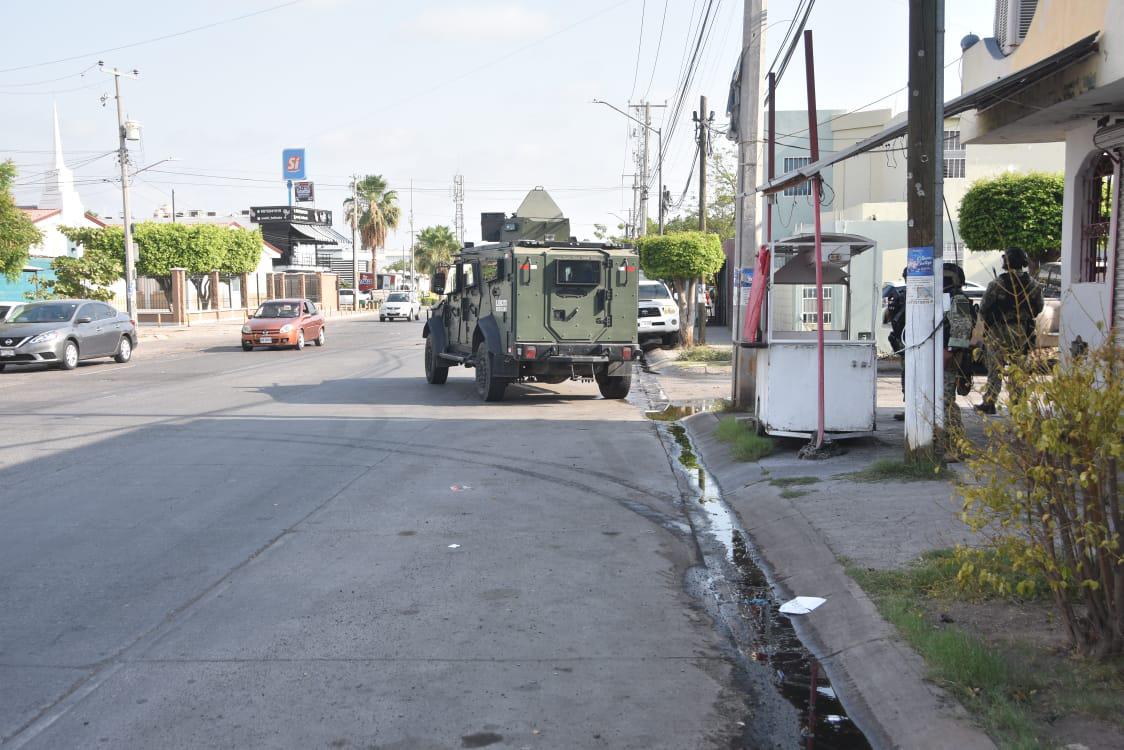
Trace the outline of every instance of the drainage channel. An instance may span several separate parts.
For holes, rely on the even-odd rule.
[[[780,604],[756,550],[732,509],[723,500],[719,486],[706,469],[692,445],[685,427],[677,420],[710,408],[710,404],[666,405],[662,409],[646,411],[646,416],[654,421],[668,454],[673,458],[683,491],[683,506],[706,567],[689,586],[732,639],[742,669],[751,677],[763,678],[795,709],[800,721],[799,747],[827,750],[856,750],[872,747],[863,733],[848,715],[820,663],[801,642],[790,619],[777,610]],[[649,398],[656,394],[647,388]]]

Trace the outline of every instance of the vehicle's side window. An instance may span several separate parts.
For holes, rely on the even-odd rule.
[[[465,273],[465,264],[461,263],[457,263],[455,267],[455,283],[453,288],[451,291],[455,293],[462,291],[465,287],[465,281],[464,277]]]
[[[81,306],[74,320],[77,320],[83,318],[89,318],[94,321],[98,320],[98,315],[95,304],[89,303]]]
[[[306,301],[305,305],[306,307],[306,312],[310,315],[314,315],[317,313],[317,309],[314,304],[310,301]]]
[[[476,286],[475,273],[475,263],[473,262],[463,263],[464,284],[463,285],[464,289],[469,289]]]
[[[96,304],[97,315],[96,319],[100,320],[104,319],[109,320],[116,318],[118,312],[113,308],[106,304]]]
[[[487,283],[493,282],[497,280],[499,276],[499,270],[500,260],[489,260],[481,262],[481,276],[483,281]]]

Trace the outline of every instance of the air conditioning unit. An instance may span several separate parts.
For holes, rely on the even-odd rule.
[[[1032,22],[1039,0],[996,0],[994,36],[1005,54],[1010,54],[1024,40]]]

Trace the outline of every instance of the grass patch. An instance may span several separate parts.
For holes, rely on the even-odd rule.
[[[1063,715],[1089,716],[1124,727],[1119,707],[1124,696],[1124,678],[1120,664],[1094,664],[1075,661],[1048,649],[1015,642],[992,643],[957,625],[940,623],[936,614],[943,600],[963,594],[955,578],[961,564],[954,552],[947,550],[928,554],[905,568],[887,571],[870,570],[845,563],[849,575],[866,591],[881,613],[924,658],[929,668],[929,677],[953,693],[993,737],[1001,748],[1031,749],[1052,747],[1047,726]]]
[[[672,424],[669,428],[673,437],[680,448],[679,461],[686,469],[695,469],[699,468],[697,457],[694,451],[687,434],[686,428],[678,424]]]
[[[728,363],[732,362],[732,349],[726,348],[718,348],[704,345],[685,348],[679,354],[676,360],[687,362],[722,363]]]
[[[947,478],[948,472],[941,464],[927,461],[909,461],[898,459],[882,459],[875,462],[865,469],[841,475],[845,478],[857,482],[906,481],[922,481],[943,480]]]
[[[775,487],[779,487],[783,488],[797,486],[814,484],[819,482],[820,478],[809,476],[802,476],[798,477],[787,477],[770,480],[770,484]]]
[[[716,438],[720,441],[729,444],[732,455],[740,461],[757,461],[773,452],[775,446],[773,440],[767,437],[758,436],[749,426],[733,417],[725,417],[720,420],[715,432]]]
[[[804,490],[800,490],[789,488],[785,488],[780,493],[780,497],[787,499],[796,499],[811,494],[810,491]]]

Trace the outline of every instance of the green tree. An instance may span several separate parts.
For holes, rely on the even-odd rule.
[[[708,184],[710,199],[707,206],[707,232],[717,234],[721,240],[733,239],[735,235],[737,180],[736,154],[728,147],[717,145],[709,158]],[[697,193],[689,199],[695,203],[696,207],[665,221],[665,232],[668,233],[698,230]],[[649,217],[647,234],[656,234],[658,230],[658,222]]]
[[[9,160],[0,164],[0,273],[12,281],[18,279],[29,258],[29,249],[42,241],[42,234],[16,205],[11,191],[12,183],[16,174],[16,168],[13,162]]]
[[[1039,263],[1059,259],[1061,243],[1064,179],[1062,174],[1031,173],[1027,174],[1007,174],[974,182],[961,200],[959,212],[959,231],[965,245],[974,251],[993,251],[1019,246],[1026,251],[1031,261],[1031,271],[1035,272]]]
[[[452,230],[447,226],[439,225],[424,228],[419,232],[415,247],[415,263],[419,272],[430,274],[440,265],[450,263],[454,255],[460,248],[460,244]]]
[[[637,240],[641,266],[648,277],[670,281],[675,289],[680,313],[680,340],[686,346],[693,345],[697,292],[697,285],[700,279],[712,275],[722,268],[725,258],[719,238],[716,234],[693,231],[661,235],[648,235]]]
[[[409,270],[409,264],[407,260],[401,259],[384,268],[386,271],[395,272],[404,272]]]
[[[30,299],[61,298],[82,298],[109,301],[113,299],[114,294],[108,287],[124,277],[123,261],[105,250],[86,250],[80,257],[59,256],[53,259],[51,265],[56,278],[47,281],[33,293],[27,295]]]
[[[389,190],[387,181],[380,175],[368,175],[357,182],[358,212],[351,198],[344,199],[345,216],[349,224],[355,226],[356,217],[362,247],[372,252],[372,270],[377,269],[377,250],[384,247],[389,233],[398,227],[401,211],[398,205],[396,191]]]

